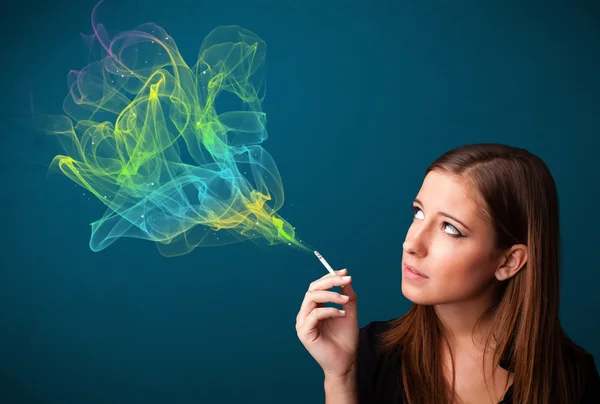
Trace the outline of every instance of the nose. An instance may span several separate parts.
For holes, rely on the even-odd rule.
[[[403,249],[406,254],[412,254],[420,256],[425,256],[427,249],[427,243],[426,230],[424,226],[417,227],[411,226],[407,233],[407,235],[403,244]]]

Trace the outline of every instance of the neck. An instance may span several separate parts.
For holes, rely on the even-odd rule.
[[[490,330],[490,318],[484,318],[477,323],[486,310],[494,304],[495,300],[495,289],[492,286],[482,293],[474,297],[464,301],[441,304],[433,306],[440,321],[444,337],[453,345],[457,344],[461,345],[475,341],[480,341],[487,336]],[[478,326],[475,328],[476,322]]]

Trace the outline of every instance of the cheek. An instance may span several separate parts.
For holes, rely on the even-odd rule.
[[[467,299],[475,295],[488,285],[493,273],[488,268],[490,264],[485,255],[482,254],[480,246],[456,243],[452,240],[443,244],[436,244],[439,248],[429,251],[427,258],[427,267],[430,279],[420,284],[411,283],[407,281],[402,283],[402,291],[408,299],[421,304],[436,304]]]
[[[488,268],[490,265],[486,256],[476,249],[462,248],[450,249],[450,253],[442,253],[435,261],[431,277],[433,281],[432,286],[442,295],[450,299],[457,299],[466,298],[477,293],[489,283],[490,276],[493,276]]]
[[[446,263],[442,266],[439,266],[437,271],[434,274],[434,283],[439,290],[445,290],[449,292],[456,291],[465,291],[467,292],[473,289],[477,289],[483,279],[482,274],[483,272],[481,266],[475,262],[471,262],[467,260],[458,260],[453,263]]]

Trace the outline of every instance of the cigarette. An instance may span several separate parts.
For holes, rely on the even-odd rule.
[[[333,269],[328,263],[322,256],[318,251],[314,251],[314,253],[321,262],[329,272],[333,275],[337,275],[335,271]]]

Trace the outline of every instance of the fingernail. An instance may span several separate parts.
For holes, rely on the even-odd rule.
[[[351,276],[344,276],[341,278],[345,281],[350,280],[351,278]]]
[[[346,267],[345,269],[340,269],[342,270],[337,271],[337,273],[343,273],[347,271]]]

